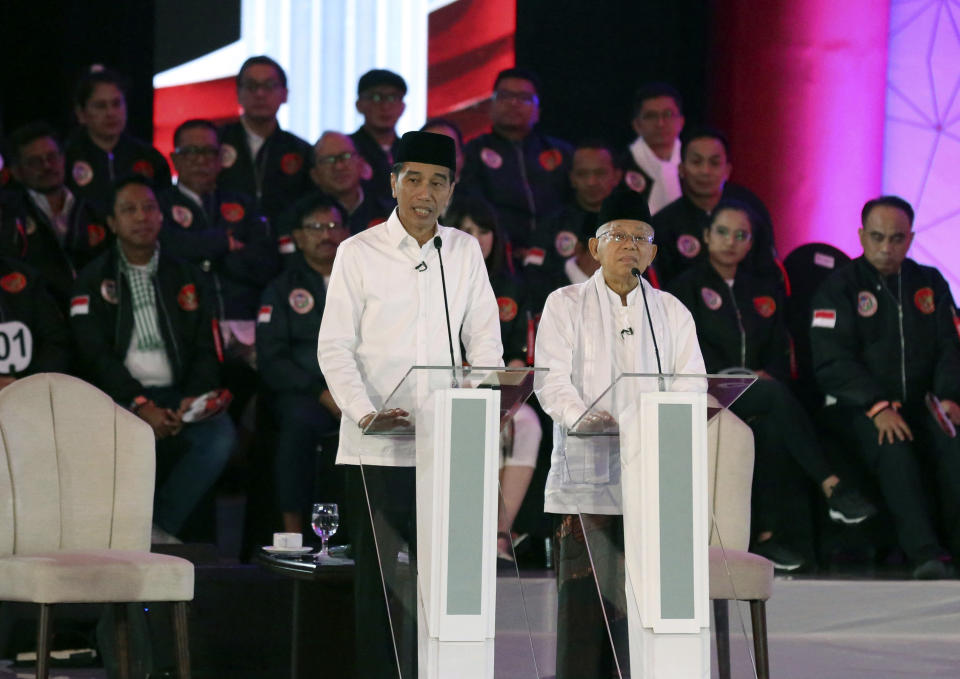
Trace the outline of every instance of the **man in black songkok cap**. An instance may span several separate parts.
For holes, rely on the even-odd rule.
[[[349,522],[356,563],[354,587],[358,677],[397,677],[397,662],[404,677],[416,677],[417,650],[415,465],[416,455],[413,437],[363,436],[364,430],[412,365],[450,366],[452,350],[454,365],[503,366],[498,304],[491,288],[479,244],[471,234],[437,224],[452,195],[456,165],[455,145],[451,137],[427,132],[407,132],[399,142],[389,181],[398,206],[387,220],[340,243],[329,282],[318,341],[318,360],[326,383],[342,413],[337,463],[346,465],[347,503],[343,518]],[[411,576],[398,578],[397,553],[404,542],[409,548]],[[411,415],[394,407],[371,425],[379,429]],[[448,345],[444,280],[453,341]],[[390,601],[391,619],[384,601],[384,593]],[[441,280],[440,255],[446,275]]]

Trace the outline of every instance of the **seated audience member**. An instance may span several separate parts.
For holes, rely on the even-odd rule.
[[[627,186],[648,198],[651,214],[655,214],[661,209],[682,196],[678,173],[681,146],[679,136],[684,124],[682,99],[678,91],[669,84],[653,82],[642,85],[635,94],[632,126],[638,137],[628,146],[625,180]]]
[[[664,373],[703,374],[704,368],[692,316],[679,300],[643,281],[644,293],[632,270],[643,272],[657,253],[647,202],[640,194],[628,190],[614,192],[602,205],[599,228],[588,247],[601,266],[588,281],[555,290],[547,299],[537,334],[536,351],[537,366],[550,369],[535,392],[546,413],[554,420],[553,449],[545,493],[545,511],[557,515],[558,561],[557,679],[616,676],[611,641],[621,662],[627,657],[626,611],[624,576],[622,496],[632,489],[621,489],[619,455],[609,456],[609,442],[603,437],[567,437],[567,432],[605,391],[616,373],[656,373],[660,365]],[[592,412],[583,418],[583,427],[619,416],[615,410],[607,413]],[[651,339],[645,308],[649,308],[650,322],[656,329],[657,352]]]
[[[464,187],[478,192],[494,206],[500,226],[506,232],[513,249],[513,256],[522,260],[522,254],[531,244],[531,240],[536,231],[544,226],[545,220],[559,210],[569,195],[568,179],[572,150],[567,142],[546,135],[535,128],[540,113],[539,80],[532,72],[517,67],[500,71],[495,80],[489,113],[493,130],[470,141],[464,149],[465,158],[461,181]]]
[[[550,218],[531,239],[532,247],[528,249],[523,261],[523,270],[528,282],[531,308],[536,315],[540,313],[548,293],[567,284],[585,282],[600,265],[590,254],[587,244],[596,232],[602,203],[620,182],[623,175],[615,160],[613,151],[600,139],[590,139],[579,143],[573,154],[569,179],[574,195],[554,217]]]
[[[712,212],[721,199],[730,198],[747,203],[760,218],[753,236],[753,247],[743,266],[759,276],[780,280],[779,270],[776,264],[771,221],[765,206],[754,194],[745,188],[727,182],[732,169],[729,157],[729,147],[726,136],[718,130],[705,127],[689,131],[683,136],[679,174],[683,195],[659,211],[652,219],[657,234],[658,258],[654,266],[660,285],[666,285],[696,261],[706,259],[702,239],[703,233],[708,228]]]
[[[507,367],[526,367],[528,363],[528,331],[533,320],[526,305],[526,297],[522,279],[510,271],[510,264],[506,258],[504,238],[497,226],[495,213],[490,205],[478,196],[465,195],[454,199],[446,214],[448,224],[472,235],[479,241],[492,287],[498,303],[504,358]],[[498,557],[513,562],[512,526],[530,484],[536,465],[542,430],[536,413],[529,404],[524,404],[512,419],[512,438],[501,459],[500,484],[502,499],[498,521]]]
[[[826,396],[839,433],[855,439],[855,452],[875,478],[894,521],[900,545],[914,566],[914,578],[931,579],[953,576],[956,572],[943,543],[954,556],[960,555],[960,442],[953,430],[960,421],[960,346],[957,333],[955,304],[945,279],[935,268],[918,264],[906,256],[913,239],[913,209],[905,200],[894,196],[884,196],[867,202],[862,210],[859,234],[864,254],[830,276],[814,296],[810,335],[816,379]],[[924,478],[936,479],[934,488],[927,487]],[[937,517],[942,528],[942,538],[938,536]]]
[[[185,415],[197,399],[219,387],[219,370],[211,326],[210,303],[195,268],[162,252],[158,245],[163,213],[147,180],[134,176],[117,182],[112,214],[106,219],[118,242],[80,272],[71,302],[70,319],[84,374],[88,380],[152,426],[157,440],[157,475],[154,522],[162,531],[176,536],[193,509],[219,477],[231,453],[235,437],[233,424],[227,415],[220,412],[200,421],[185,421]]]
[[[119,74],[102,68],[90,72],[79,82],[75,97],[75,114],[80,126],[67,140],[65,150],[68,186],[76,197],[90,200],[104,216],[110,213],[110,201],[114,180],[137,173],[147,178],[160,190],[170,185],[171,175],[167,162],[155,148],[127,133],[126,82]]]
[[[8,185],[12,178],[8,165],[5,158],[9,157],[7,150],[7,146],[4,139],[0,136],[0,189],[2,189]]]
[[[12,174],[17,184],[9,188],[0,222],[0,253],[23,260],[31,266],[42,279],[65,317],[76,272],[106,248],[111,241],[102,220],[90,202],[82,197],[77,197],[64,183],[64,157],[53,129],[44,123],[35,123],[20,128],[13,133],[10,140]]]
[[[824,494],[831,519],[848,524],[860,523],[876,511],[856,490],[841,483],[824,456],[811,421],[786,384],[790,377],[790,342],[785,323],[782,297],[775,282],[753,276],[740,266],[751,249],[756,216],[747,204],[727,199],[716,205],[703,236],[707,257],[672,281],[667,289],[686,305],[695,320],[699,343],[708,374],[730,370],[754,372],[759,378],[729,409],[752,427],[755,443],[753,510],[750,518],[754,536],[753,551],[771,560],[778,569],[793,570],[803,565],[803,559],[780,540],[785,528],[807,514],[804,501],[790,483],[795,467],[784,463],[791,457],[810,481],[814,482]]]
[[[455,143],[456,165],[455,180],[459,182],[465,158],[464,153],[464,142],[462,130],[458,124],[450,119],[440,117],[436,117],[427,120],[419,131],[431,132],[445,135],[453,139]]]
[[[364,118],[364,124],[350,136],[356,148],[366,165],[362,168],[367,190],[377,202],[392,202],[392,195],[389,177],[397,154],[399,139],[395,126],[405,109],[404,98],[407,91],[406,81],[399,75],[386,69],[373,69],[364,74],[358,81],[356,109]]]
[[[266,56],[253,56],[244,62],[236,78],[238,104],[243,110],[239,121],[223,126],[220,131],[221,154],[220,159],[222,169],[217,181],[221,189],[250,196],[254,201],[255,209],[273,222],[290,205],[311,189],[308,173],[310,146],[306,141],[280,128],[276,113],[288,97],[286,72],[276,61]]]
[[[363,159],[358,154],[353,141],[349,136],[328,130],[322,134],[313,149],[313,165],[310,171],[310,177],[316,188],[285,210],[277,221],[278,250],[282,254],[289,254],[296,251],[296,244],[292,235],[306,206],[315,202],[323,195],[339,203],[345,211],[344,224],[353,235],[386,220],[395,205],[393,198],[384,199],[371,192],[365,191],[361,181]]]
[[[273,235],[267,220],[258,214],[249,196],[218,188],[218,177],[221,171],[220,152],[216,128],[209,120],[194,119],[182,123],[174,132],[174,148],[171,159],[178,173],[178,184],[160,193],[159,200],[165,217],[160,241],[165,253],[195,264],[205,275],[208,288],[215,293],[215,314],[221,320],[252,322],[255,318],[261,292],[277,272],[279,264]]]
[[[66,373],[70,371],[71,339],[65,318],[47,290],[40,276],[18,259],[0,256],[0,340],[5,348],[0,358],[0,390],[19,378],[42,372],[55,372]]]
[[[275,463],[276,501],[282,513],[285,532],[300,532],[303,528],[303,517],[313,501],[332,499],[313,495],[317,464],[317,447],[321,436],[338,429],[341,412],[333,400],[317,361],[317,339],[324,308],[327,286],[338,245],[349,235],[340,206],[324,195],[318,195],[302,206],[292,237],[296,240],[297,250],[290,257],[283,272],[264,291],[258,316],[256,336],[259,374],[270,392],[269,405],[278,426]],[[322,475],[334,474],[335,450],[323,450]],[[326,485],[335,490],[335,483]]]

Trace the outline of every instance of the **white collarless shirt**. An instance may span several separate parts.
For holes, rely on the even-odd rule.
[[[380,409],[411,366],[450,366],[450,356],[438,254],[431,240],[422,246],[406,232],[395,209],[387,221],[346,239],[339,246],[329,282],[318,341],[318,361],[332,395],[343,412],[337,464],[415,465],[415,447],[413,437],[405,439],[363,435],[357,423],[368,413]],[[466,350],[466,360],[473,366],[503,366],[498,307],[477,240],[463,231],[438,225],[437,233],[442,239],[443,259],[456,364],[461,364],[460,341]]]

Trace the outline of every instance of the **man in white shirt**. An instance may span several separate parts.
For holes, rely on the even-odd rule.
[[[536,393],[545,412],[554,420],[554,446],[545,494],[545,511],[558,514],[560,602],[558,616],[557,677],[611,676],[614,660],[602,615],[605,608],[622,670],[626,660],[626,612],[623,578],[623,531],[619,455],[615,438],[567,436],[572,427],[596,426],[614,419],[618,409],[610,407],[608,412],[595,411],[578,424],[580,417],[621,372],[648,373],[704,374],[704,367],[693,318],[680,301],[643,280],[643,290],[633,271],[644,272],[656,254],[647,204],[640,194],[622,189],[611,195],[603,204],[596,236],[587,245],[601,267],[588,281],[558,289],[548,296],[539,327],[536,346],[537,366],[550,369]],[[583,546],[585,532],[590,540],[591,560]],[[603,609],[597,602],[598,584],[604,597]]]
[[[351,465],[347,477],[349,503],[344,517],[350,522],[356,562],[355,591],[359,677],[397,677],[397,656],[405,676],[415,676],[416,634],[415,577],[399,585],[395,577],[398,546],[405,540],[410,549],[411,567],[415,561],[415,450],[413,438],[362,435],[364,430],[412,365],[450,365],[452,350],[456,366],[465,360],[475,366],[502,365],[499,313],[478,242],[468,234],[438,224],[438,216],[445,211],[453,191],[456,162],[453,140],[443,135],[413,131],[402,136],[390,180],[397,207],[388,220],[340,243],[332,271],[318,341],[318,361],[334,399],[342,411],[338,464]],[[383,590],[391,595],[393,629],[397,631],[395,658]],[[442,253],[453,348],[448,340],[440,257]],[[395,409],[389,415],[402,418],[409,413]],[[459,355],[461,341],[467,356]]]
[[[651,215],[681,196],[681,188],[678,175],[680,160],[680,147],[679,136],[684,124],[681,96],[675,88],[665,83],[648,83],[637,90],[634,99],[634,115],[632,126],[638,135],[637,139],[628,147],[629,155],[624,181],[631,189],[647,197]]]

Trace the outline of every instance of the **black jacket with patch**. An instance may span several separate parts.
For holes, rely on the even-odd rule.
[[[810,334],[816,380],[824,392],[837,398],[840,404],[868,409],[878,402],[885,400],[917,404],[929,390],[941,398],[960,401],[960,346],[954,301],[944,277],[934,268],[905,259],[898,274],[883,276],[862,256],[831,275],[822,285],[813,298]]]
[[[32,337],[32,357],[27,369],[13,373],[19,377],[41,372],[70,372],[71,338],[65,318],[47,290],[41,278],[34,270],[14,258],[0,257],[0,325],[17,320],[28,328]],[[0,338],[0,360],[6,359],[15,348],[11,345],[25,341],[14,333],[3,332]]]
[[[134,332],[134,322],[129,283],[119,272],[119,256],[117,248],[111,248],[84,268],[78,277],[71,302],[70,322],[78,350],[83,376],[106,392],[119,404],[125,406],[144,391],[143,385],[131,376],[124,363]],[[208,295],[199,272],[190,264],[161,252],[154,286],[159,328],[174,377],[173,387],[185,396],[197,396],[219,386],[219,365],[216,353]]]

